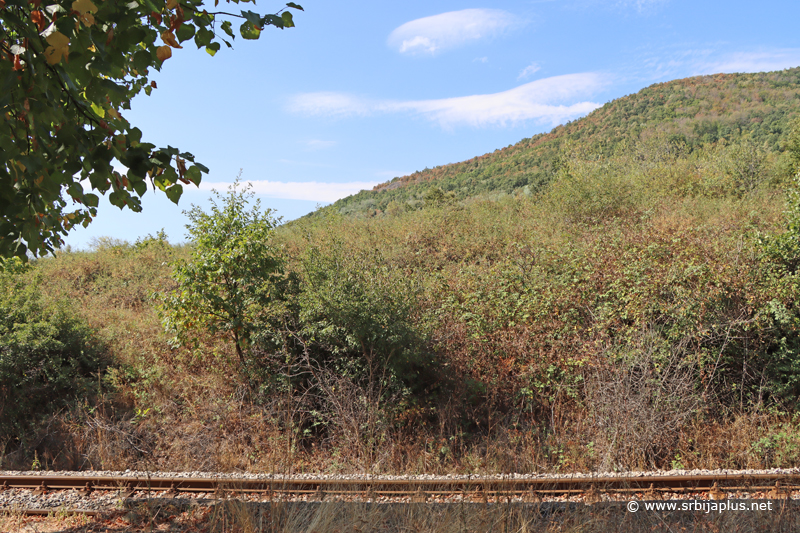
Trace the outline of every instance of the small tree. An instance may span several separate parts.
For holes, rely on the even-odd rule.
[[[181,260],[175,263],[173,277],[179,286],[165,297],[161,315],[166,329],[174,334],[174,344],[197,343],[198,332],[221,333],[231,338],[240,361],[244,366],[253,337],[268,328],[273,319],[282,314],[283,300],[284,265],[279,249],[271,242],[274,229],[280,219],[275,219],[270,208],[262,212],[259,200],[254,203],[252,210],[247,210],[249,201],[255,195],[246,188],[240,191],[238,177],[225,198],[215,190],[211,212],[207,213],[197,206],[186,212],[191,222],[186,226],[194,247],[189,261]]]

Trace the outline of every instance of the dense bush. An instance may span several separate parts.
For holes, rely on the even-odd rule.
[[[6,260],[0,273],[0,439],[13,442],[22,440],[37,421],[74,401],[89,401],[93,385],[97,383],[102,365],[99,351],[88,327],[76,316],[75,311],[67,302],[47,300],[42,294],[43,290],[41,280],[17,259]]]

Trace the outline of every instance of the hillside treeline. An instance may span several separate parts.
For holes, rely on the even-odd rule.
[[[374,217],[345,216],[332,209],[282,226],[246,207],[246,194],[230,192],[211,214],[194,211],[195,242],[173,247],[162,234],[131,244],[104,238],[89,252],[65,252],[24,265],[8,261],[0,281],[4,322],[0,322],[0,457],[5,468],[185,469],[198,470],[433,472],[616,470],[662,468],[799,466],[800,447],[797,397],[800,392],[800,184],[797,180],[800,134],[784,135],[775,144],[752,136],[694,144],[664,131],[619,143],[612,152],[568,145],[551,180],[538,190],[500,196],[463,198],[432,187],[415,209],[395,209]]]
[[[438,188],[460,200],[480,195],[492,199],[507,194],[537,192],[554,178],[564,161],[564,154],[576,149],[609,156],[631,142],[655,136],[662,136],[683,143],[689,151],[707,144],[720,142],[733,143],[748,138],[771,151],[781,151],[781,141],[788,135],[791,123],[800,110],[800,67],[776,72],[745,74],[721,74],[695,77],[655,84],[636,93],[611,101],[585,117],[508,146],[463,162],[438,166],[401,177],[336,202],[328,209],[351,216],[379,216],[388,210],[420,208],[431,188]]]

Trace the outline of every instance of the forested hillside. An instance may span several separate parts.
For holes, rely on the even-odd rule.
[[[91,251],[66,251],[25,264],[7,260],[0,281],[0,457],[4,468],[52,468],[395,472],[506,472],[800,466],[800,122],[795,118],[799,69],[775,73],[702,77],[657,85],[608,104],[585,118],[477,159],[422,172],[280,227],[239,189],[217,198],[213,211],[191,210],[193,243],[175,247],[161,234],[131,244],[103,238]]]
[[[426,193],[436,187],[460,200],[474,196],[523,193],[531,194],[550,182],[568,154],[577,151],[608,156],[625,149],[631,141],[658,135],[684,143],[688,149],[723,140],[729,143],[746,137],[770,151],[781,151],[780,141],[800,108],[800,67],[778,72],[750,74],[722,74],[677,80],[653,85],[634,94],[609,102],[586,117],[487,154],[459,163],[438,166],[395,179],[337,202],[332,207],[340,213],[372,216],[391,207],[395,210],[424,205]]]

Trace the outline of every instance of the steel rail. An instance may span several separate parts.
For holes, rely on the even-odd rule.
[[[458,495],[466,502],[500,503],[513,502],[541,502],[549,496],[581,496],[586,504],[610,504],[614,501],[602,502],[601,493],[613,494],[644,499],[660,499],[667,493],[707,493],[713,499],[726,498],[725,491],[761,492],[766,499],[785,499],[800,488],[800,474],[748,474],[736,473],[715,475],[613,476],[518,479],[511,477],[499,478],[367,479],[312,479],[296,478],[246,479],[227,476],[197,478],[157,476],[17,475],[0,475],[0,492],[13,489],[32,489],[41,494],[62,490],[81,490],[85,495],[97,491],[117,491],[126,500],[138,491],[140,496],[160,498],[165,497],[198,497],[207,502],[229,497],[259,494],[271,501],[280,501],[287,497],[305,496],[306,501],[328,501],[332,499],[351,498],[343,501],[379,501],[378,497],[407,498],[413,503],[437,501],[436,497]],[[0,507],[0,514],[43,515],[79,514],[91,517],[125,512],[117,509],[91,510],[61,508],[18,508]],[[549,501],[554,505],[572,505],[572,503]],[[199,495],[213,493],[212,499]]]
[[[635,492],[646,490],[677,492],[710,490],[714,485],[721,489],[733,490],[773,488],[777,482],[785,488],[800,487],[800,474],[772,474],[743,474],[697,475],[568,477],[523,479],[515,478],[489,478],[377,479],[315,479],[297,478],[247,479],[223,476],[198,478],[188,477],[136,476],[0,475],[0,490],[18,488],[48,490],[119,490],[187,492],[187,493],[224,491],[247,493],[310,493],[317,492],[349,494],[369,491],[379,494],[409,494],[416,491],[436,493],[462,493],[482,492],[502,494],[533,491],[552,494],[582,493],[588,490],[611,492]]]

